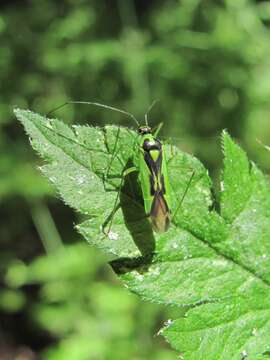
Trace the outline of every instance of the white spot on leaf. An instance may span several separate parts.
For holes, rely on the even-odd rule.
[[[258,329],[254,328],[252,330],[252,334],[254,337],[257,333],[257,330]]]
[[[111,231],[108,233],[108,236],[111,241],[112,240],[117,240],[119,236],[118,234]]]
[[[47,122],[46,127],[49,129],[53,129],[52,124],[49,122]]]
[[[165,327],[166,327],[170,326],[173,322],[171,319],[169,319],[164,323]]]
[[[224,182],[222,181],[220,183],[220,187],[222,193],[224,190]]]
[[[76,181],[78,185],[82,185],[85,181],[86,180],[86,176],[83,174],[81,174],[76,177]]]
[[[49,177],[49,180],[53,183],[57,182],[56,181],[56,178],[54,176],[50,176],[52,177]]]
[[[140,281],[143,281],[144,277],[142,274],[137,273],[136,275],[136,279]]]

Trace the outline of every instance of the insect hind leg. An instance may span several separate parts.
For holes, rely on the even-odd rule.
[[[193,170],[193,171],[188,182],[183,194],[181,198],[180,199],[179,203],[173,215],[172,216],[172,222],[175,218],[175,217],[177,214],[187,194],[188,190],[190,187],[195,174],[195,170]]]

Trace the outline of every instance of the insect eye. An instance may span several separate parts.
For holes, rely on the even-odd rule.
[[[147,126],[142,126],[144,127],[139,127],[138,129],[138,133],[143,135],[147,134],[151,134],[151,128]]]

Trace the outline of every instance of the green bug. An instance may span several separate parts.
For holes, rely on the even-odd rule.
[[[194,174],[193,172],[184,193],[174,214],[172,214],[172,205],[171,196],[172,192],[169,179],[166,160],[162,142],[157,137],[158,133],[161,129],[162,123],[158,126],[157,130],[153,133],[151,128],[148,125],[147,115],[152,108],[155,102],[152,103],[145,115],[145,125],[140,125],[136,118],[132,114],[120,109],[94,102],[74,101],[70,101],[58,107],[50,112],[54,111],[68,104],[83,104],[94,105],[122,113],[132,118],[138,128],[138,134],[136,148],[133,160],[134,166],[123,171],[123,175],[112,213],[111,220],[107,232],[109,234],[112,224],[113,216],[116,211],[124,177],[133,172],[138,171],[140,184],[143,196],[145,212],[149,218],[154,231],[158,233],[162,233],[167,231],[173,218],[179,209],[189,187]],[[112,154],[112,160],[108,168],[110,168],[114,156]]]
[[[135,156],[134,161],[137,166],[139,174],[139,179],[141,186],[143,195],[145,211],[149,217],[154,230],[159,233],[167,231],[171,221],[171,192],[165,155],[161,141],[157,139],[155,135],[153,135],[150,127],[146,125],[138,128],[139,137],[138,140],[138,144],[137,159]]]

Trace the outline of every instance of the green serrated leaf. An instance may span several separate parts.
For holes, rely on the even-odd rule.
[[[173,321],[170,325],[164,328],[162,332],[165,337],[169,340],[173,347],[185,354],[184,358],[191,359],[205,359],[210,360],[223,359],[225,360],[230,359],[234,360],[245,359],[265,359],[262,350],[269,347],[270,335],[270,324],[269,319],[270,315],[269,302],[262,299],[259,301],[254,297],[249,299],[235,298],[234,300],[230,299],[221,303],[216,303],[206,304],[188,311],[185,318]]]
[[[252,192],[252,183],[250,180],[250,165],[246,155],[239,146],[234,143],[228,134],[224,131],[222,142],[225,157],[224,160],[224,168],[221,198],[221,212],[222,216],[227,222],[231,223],[244,208]]]
[[[176,148],[164,145],[166,156],[169,161],[169,176],[173,191],[173,210],[177,208],[178,202],[184,192],[193,170],[195,175],[180,210],[168,232],[161,235],[154,234],[144,214],[140,189],[135,173],[126,178],[120,193],[120,206],[115,215],[109,235],[105,236],[102,229],[110,220],[120,184],[123,169],[131,165],[135,142],[135,133],[128,129],[111,126],[101,129],[87,126],[71,128],[56,120],[48,119],[28,111],[15,110],[17,117],[23,124],[31,140],[33,146],[48,163],[41,168],[43,172],[52,181],[67,204],[86,215],[86,219],[78,228],[88,241],[117,258],[111,264],[129,289],[148,301],[189,307],[186,316],[167,324],[162,332],[170,343],[184,355],[184,359],[246,359],[263,359],[269,350],[270,290],[270,197],[269,186],[264,177],[254,164],[250,165],[244,152],[235,144],[227,133],[223,133],[224,167],[220,208],[220,214],[214,210],[210,191],[211,183],[207,172],[198,160]]]

